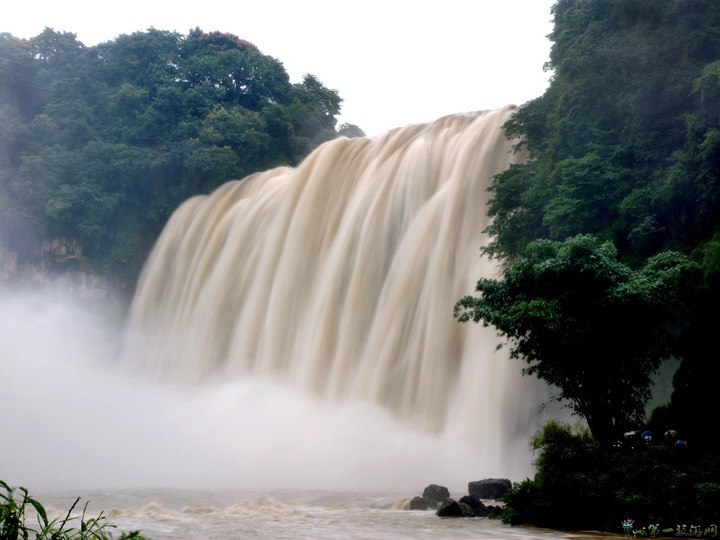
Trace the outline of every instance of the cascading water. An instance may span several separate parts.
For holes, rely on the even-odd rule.
[[[527,439],[539,422],[536,408],[545,391],[533,378],[520,377],[521,365],[494,348],[498,340],[493,329],[458,324],[451,315],[455,301],[473,291],[477,278],[497,274],[496,264],[480,257],[489,179],[523,156],[514,154],[500,127],[513,112],[509,109],[442,119],[431,124],[405,127],[372,139],[340,139],[321,146],[296,169],[280,168],[225,185],[209,196],[190,199],[173,215],[146,265],[132,309],[121,363],[112,352],[115,334],[91,313],[62,297],[0,290],[0,412],[0,431],[9,442],[0,446],[0,479],[38,491],[54,491],[39,498],[61,519],[77,494],[109,513],[121,529],[142,531],[157,540],[212,538],[560,538],[564,532],[507,528],[495,520],[440,520],[431,512],[394,511],[430,483],[444,484],[456,498],[466,492],[468,481],[499,475],[517,481],[531,473]]]
[[[441,436],[470,443],[489,467],[498,472],[513,465],[513,445],[534,428],[539,388],[534,380],[520,378],[520,366],[494,350],[498,341],[493,330],[474,325],[461,325],[451,316],[454,302],[473,291],[477,278],[496,276],[496,264],[480,256],[486,225],[487,188],[493,176],[524,157],[514,153],[501,128],[514,110],[510,106],[498,111],[446,117],[430,124],[404,127],[371,139],[340,139],[325,143],[294,169],[278,168],[224,185],[209,196],[196,197],[183,204],[170,219],[145,267],[131,311],[127,355],[165,380],[184,381],[219,380],[249,377],[279,379],[335,400],[373,401]],[[518,452],[527,460],[525,437]]]

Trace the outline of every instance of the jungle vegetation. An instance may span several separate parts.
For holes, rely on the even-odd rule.
[[[90,47],[78,41],[75,34],[46,28],[40,35],[27,40],[0,33],[0,242],[26,260],[37,258],[39,243],[62,237],[76,243],[83,253],[80,264],[92,271],[114,277],[132,286],[150,249],[170,214],[185,198],[210,191],[226,181],[279,165],[294,165],[318,145],[341,134],[356,136],[363,133],[356,125],[336,125],[342,101],[337,91],[328,89],[310,73],[300,83],[291,83],[281,61],[261,53],[257,46],[230,34],[193,29],[186,35],[152,28]]]
[[[495,326],[513,356],[527,362],[526,371],[554,385],[556,396],[587,424],[589,431],[572,431],[569,426],[552,422],[541,429],[531,443],[537,454],[535,477],[515,486],[507,501],[506,521],[562,528],[602,528],[619,532],[621,520],[632,518],[674,526],[680,523],[717,523],[720,500],[719,427],[705,416],[717,408],[713,329],[720,327],[720,41],[720,3],[697,0],[558,0],[553,7],[552,50],[546,67],[552,78],[545,94],[524,104],[504,127],[507,136],[529,152],[530,159],[496,176],[491,187],[489,243],[482,251],[501,262],[504,270],[499,280],[480,280],[477,297],[468,296],[456,304],[456,317]],[[652,376],[664,358],[678,358],[671,402],[647,412]],[[653,444],[623,443],[624,432],[652,430]]]

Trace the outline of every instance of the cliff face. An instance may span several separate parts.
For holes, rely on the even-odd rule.
[[[64,291],[81,298],[89,298],[102,299],[107,297],[109,289],[109,282],[107,278],[82,268],[82,248],[73,240],[58,238],[49,241],[45,241],[33,250],[31,256],[23,257],[18,252],[7,249],[0,240],[0,281],[7,283],[14,283],[20,285],[51,285],[58,286]]]

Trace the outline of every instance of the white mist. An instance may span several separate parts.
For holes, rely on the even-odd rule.
[[[238,379],[195,386],[172,385],[147,380],[144,375],[119,367],[114,351],[117,336],[103,326],[102,320],[67,299],[33,293],[0,296],[0,368],[3,390],[0,394],[0,478],[13,485],[24,485],[33,491],[167,487],[195,489],[279,489],[385,490],[415,494],[430,482],[442,483],[462,490],[468,480],[503,473],[488,466],[476,452],[464,443],[433,436],[397,419],[381,406],[363,401],[332,403],[275,381]]]

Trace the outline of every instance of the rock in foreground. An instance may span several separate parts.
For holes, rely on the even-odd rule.
[[[459,503],[465,504],[471,508],[475,516],[480,517],[484,517],[488,516],[489,512],[488,508],[485,506],[479,498],[473,495],[466,495],[459,499]]]
[[[452,498],[448,498],[437,511],[436,514],[441,517],[476,517],[476,515],[471,507],[467,504],[456,501]]]

